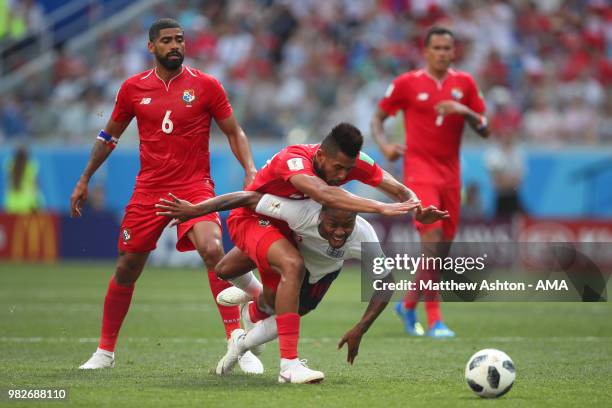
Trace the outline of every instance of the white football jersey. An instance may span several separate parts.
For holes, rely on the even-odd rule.
[[[362,260],[362,242],[379,243],[377,235],[372,226],[363,217],[357,216],[354,230],[347,240],[344,246],[340,248],[332,248],[327,241],[319,233],[318,228],[321,205],[312,199],[300,200],[295,200],[283,198],[265,193],[256,207],[256,212],[269,217],[286,221],[293,233],[306,267],[310,273],[309,282],[315,283],[327,274],[334,272],[342,268],[344,261],[350,259]],[[368,255],[372,257],[385,257],[379,244],[366,246],[367,250],[377,252]],[[377,279],[385,277],[388,272],[377,277]]]

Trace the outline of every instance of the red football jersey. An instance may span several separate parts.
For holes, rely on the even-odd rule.
[[[379,106],[386,114],[393,115],[399,110],[403,110],[406,139],[406,152],[404,156],[404,183],[423,183],[458,187],[460,183],[460,166],[459,151],[465,119],[462,115],[447,115],[439,118],[434,106],[444,100],[454,100],[465,105],[481,115],[485,110],[485,103],[473,78],[467,73],[449,69],[446,77],[439,82],[423,69],[405,73],[396,78],[389,87]]]
[[[210,171],[209,136],[212,118],[218,121],[228,118],[232,113],[232,108],[219,81],[213,77],[195,69],[184,66],[181,72],[166,84],[158,77],[154,69],[132,76],[123,83],[118,93],[112,119],[117,122],[124,122],[136,117],[139,131],[141,168],[136,179],[136,188],[151,190],[169,190],[173,188],[188,188],[207,181],[211,182]]]
[[[316,175],[313,164],[313,160],[316,152],[319,148],[320,144],[301,144],[288,146],[275,155],[258,171],[254,180],[247,188],[247,190],[273,194],[278,196],[296,199],[305,199],[304,195],[292,185],[289,179],[293,176],[299,174]],[[383,174],[382,169],[365,153],[361,152],[355,166],[349,173],[343,184],[352,180],[357,180],[369,185],[378,186],[382,180]]]

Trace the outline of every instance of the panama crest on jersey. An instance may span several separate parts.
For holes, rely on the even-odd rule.
[[[191,106],[191,103],[196,99],[194,90],[192,89],[187,89],[183,91],[182,101],[183,100],[187,106]]]
[[[452,98],[456,101],[458,101],[462,99],[463,97],[463,91],[459,88],[452,88],[451,93]]]

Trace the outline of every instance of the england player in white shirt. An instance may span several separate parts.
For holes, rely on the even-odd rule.
[[[163,200],[156,206],[161,210],[157,214],[175,218],[174,224],[215,211],[220,211],[241,207],[249,207],[262,216],[261,222],[269,222],[268,218],[285,221],[291,230],[304,261],[306,273],[301,289],[299,314],[303,315],[315,309],[340,271],[345,260],[384,257],[376,232],[366,220],[355,213],[322,206],[313,200],[293,200],[251,191],[243,191],[217,196],[196,205],[172,196],[172,200]],[[247,282],[242,277],[239,286],[247,291],[234,287],[221,292],[217,298],[220,304],[243,304],[241,311],[246,330],[239,329],[234,331],[226,354],[218,363],[217,374],[229,373],[240,357],[245,351],[261,352],[261,346],[275,338],[277,333],[273,307],[274,299],[261,293],[261,284],[250,273]],[[375,292],[361,320],[343,336],[337,347],[342,347],[346,342],[348,349],[347,361],[352,364],[357,355],[361,338],[387,305],[392,293]],[[448,213],[432,206],[420,210],[426,214],[425,220],[431,222],[448,217]],[[258,303],[258,310],[264,310],[269,315],[255,323],[248,302],[252,299]],[[306,368],[305,372],[289,373],[308,379],[312,370]],[[375,277],[384,281],[392,281],[388,271]],[[282,377],[282,372],[278,380],[282,382],[293,381]]]

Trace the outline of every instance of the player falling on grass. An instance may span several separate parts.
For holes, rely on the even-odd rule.
[[[362,260],[362,249],[367,260],[384,256],[378,238],[372,226],[354,212],[324,206],[312,200],[293,200],[251,191],[243,191],[219,196],[195,205],[173,196],[168,200],[163,198],[157,207],[162,210],[158,214],[177,219],[172,223],[177,225],[208,213],[242,207],[246,207],[258,214],[286,222],[291,230],[298,249],[304,260],[305,272],[299,296],[299,315],[303,316],[316,308],[329,288],[340,272],[345,260],[352,259]],[[231,287],[221,292],[216,300],[223,304],[242,304],[241,312],[246,331],[241,329],[234,330],[227,353],[218,363],[217,372],[229,373],[242,355],[251,349],[256,349],[277,337],[278,332],[274,312],[274,301],[262,293],[255,301],[250,301],[248,294],[237,288]],[[390,294],[374,294],[361,320],[343,336],[338,345],[342,347],[346,342],[348,349],[347,361],[352,364],[358,352],[360,340],[388,303]],[[436,210],[433,206],[422,211],[428,215],[420,217],[422,222],[429,223],[448,217],[448,213]],[[292,380],[281,373],[279,381],[288,383]],[[378,275],[376,279],[385,279],[386,275]],[[372,243],[362,248],[362,243]],[[312,381],[322,380],[322,376]],[[263,315],[260,310],[267,311]]]
[[[114,366],[114,351],[119,331],[130,305],[135,283],[144,268],[147,258],[168,222],[168,218],[155,216],[154,206],[161,196],[171,191],[190,200],[198,201],[215,196],[214,185],[210,175],[209,150],[210,119],[214,119],[228,139],[233,152],[245,171],[245,185],[251,182],[256,172],[246,136],[234,117],[231,106],[220,83],[213,77],[182,64],[185,50],[184,33],[179,23],[171,19],[160,19],[150,27],[148,49],[155,57],[155,68],[136,75],[126,80],[119,90],[112,115],[105,128],[100,132],[89,161],[71,196],[71,216],[80,216],[82,203],[87,199],[87,185],[94,172],[108,157],[131,120],[136,117],[139,131],[141,167],[132,197],[126,208],[121,224],[118,244],[119,256],[114,276],[110,280],[104,304],[101,333],[98,349],[80,369],[94,369]],[[205,263],[213,297],[231,284],[216,278],[214,268],[223,255],[220,219],[215,212],[181,225],[177,230],[179,251],[197,250]],[[238,308],[218,305],[228,339],[233,330],[240,327]],[[249,352],[239,363],[245,372],[258,373],[264,371],[260,361]]]
[[[392,162],[404,155],[404,183],[416,193],[424,205],[431,204],[450,213],[450,217],[439,222],[426,225],[417,220],[416,225],[421,237],[422,251],[426,256],[443,257],[447,255],[457,229],[460,207],[460,168],[459,149],[465,121],[482,137],[488,137],[487,119],[484,115],[485,103],[473,78],[467,73],[454,70],[450,67],[454,56],[454,37],[451,31],[444,28],[434,27],[428,31],[425,41],[425,51],[426,67],[419,70],[407,72],[397,77],[388,88],[372,121],[373,136],[386,158]],[[433,290],[422,293],[408,292],[404,301],[397,304],[396,311],[402,319],[408,333],[414,335],[424,335],[424,330],[417,320],[415,309],[420,295],[424,297],[429,327],[428,335],[435,337],[451,337],[455,334],[443,323],[440,311],[438,293]],[[389,115],[394,115],[399,110],[403,110],[406,141],[405,146],[387,142],[382,124]],[[419,270],[416,280],[439,280],[439,272],[434,270]]]
[[[417,217],[425,217],[413,192],[383,170],[361,150],[363,138],[358,128],[346,123],[341,123],[333,128],[320,144],[300,145],[289,146],[278,153],[263,167],[258,171],[254,181],[248,186],[246,190],[273,194],[287,198],[298,199],[309,197],[320,204],[347,211],[380,213],[386,215],[398,215],[417,210]],[[235,286],[247,289],[255,298],[258,294],[250,268],[258,267],[267,300],[274,299],[280,351],[280,375],[294,383],[317,381],[323,378],[323,373],[308,369],[298,357],[298,346],[300,317],[298,313],[299,294],[305,272],[303,260],[293,241],[287,223],[261,216],[246,208],[238,208],[229,215],[228,222],[230,236],[236,246],[217,264],[216,274],[224,279],[231,279]],[[394,198],[399,203],[385,203],[356,196],[337,186],[351,180],[358,180],[376,187]],[[268,316],[265,311],[259,310],[260,316]]]

